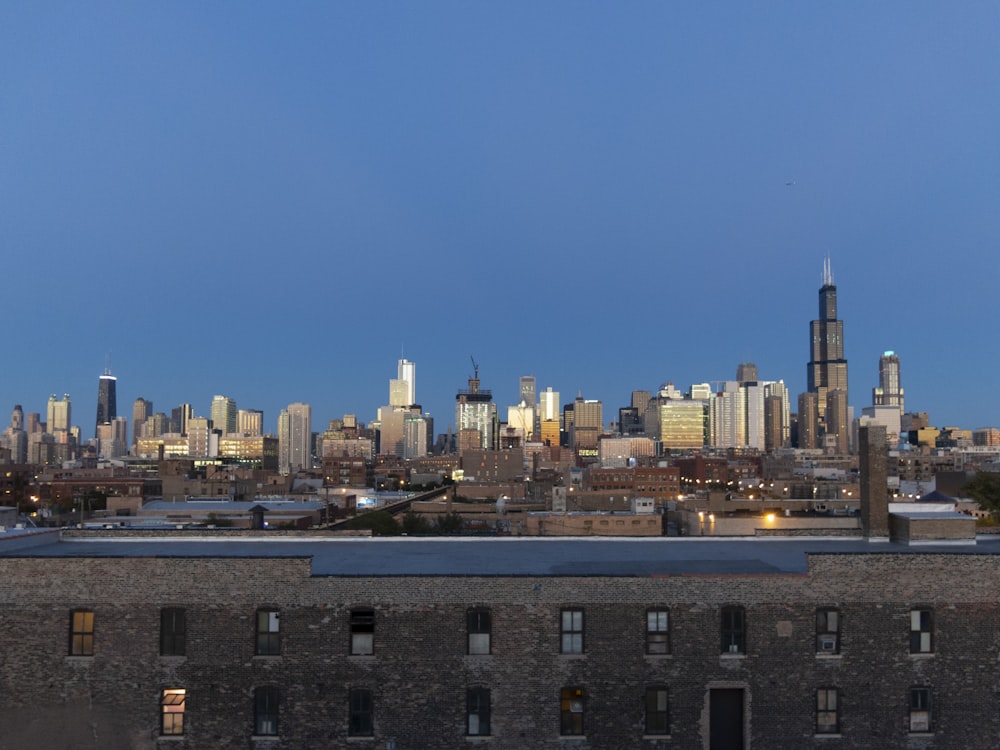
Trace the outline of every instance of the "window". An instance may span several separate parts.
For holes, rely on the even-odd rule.
[[[350,649],[350,655],[369,655],[373,654],[375,616],[374,610],[369,609],[351,610],[350,621],[350,632],[351,636]]]
[[[816,609],[816,653],[833,654],[839,653],[839,612],[834,609]]]
[[[349,717],[348,736],[370,736],[374,735],[373,724],[373,705],[371,689],[350,689],[349,694]]]
[[[721,653],[745,654],[745,619],[744,608],[737,606],[722,607],[721,616]]]
[[[181,608],[162,608],[161,612],[160,625],[160,655],[165,656],[184,656],[186,652],[186,627],[185,610]]]
[[[933,653],[933,624],[932,611],[928,609],[912,609],[910,613],[910,653]]]
[[[186,689],[163,689],[161,696],[161,735],[184,735],[184,716],[186,700]]]
[[[491,654],[491,614],[489,609],[469,609],[467,612],[468,654]]]
[[[930,732],[932,727],[931,720],[931,689],[927,687],[918,687],[910,689],[909,732]]]
[[[277,686],[257,687],[254,692],[254,732],[256,736],[278,736],[278,701],[279,695]]]
[[[72,610],[70,618],[70,632],[69,655],[74,656],[92,656],[94,652],[94,613],[89,610]]]
[[[256,655],[280,655],[280,613],[276,610],[261,609],[256,612]]]
[[[665,609],[647,610],[646,617],[647,621],[646,628],[646,654],[670,654],[669,619],[669,611]]]
[[[816,719],[816,734],[834,734],[839,733],[838,692],[837,688],[824,688],[817,690]]]
[[[563,609],[561,613],[561,654],[582,654],[584,649],[584,611],[580,609]]]
[[[560,695],[560,711],[561,715],[560,730],[560,735],[584,735],[584,702],[585,696],[582,688],[563,688]]]
[[[468,688],[467,693],[467,734],[473,736],[490,736],[490,690],[486,688]]]
[[[669,710],[669,696],[667,688],[663,686],[647,687],[645,694],[645,735],[666,735],[670,733]]]

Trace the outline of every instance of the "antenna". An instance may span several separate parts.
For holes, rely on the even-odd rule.
[[[829,255],[824,258],[823,277],[823,286],[834,286],[834,280],[832,272],[831,261]]]

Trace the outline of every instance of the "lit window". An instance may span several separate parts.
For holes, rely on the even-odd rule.
[[[161,735],[184,735],[184,716],[186,700],[186,689],[164,689],[161,696]]]
[[[560,729],[560,735],[584,735],[584,702],[585,696],[582,688],[563,688],[560,694],[560,712],[561,716]]]
[[[184,656],[186,651],[186,617],[184,608],[162,608],[161,612],[160,633],[160,654],[164,656]]]
[[[490,736],[490,690],[486,688],[468,688],[467,693],[467,734],[471,736]]]
[[[918,687],[910,689],[909,732],[930,732],[932,727],[931,718],[931,690],[927,687]]]
[[[280,613],[276,610],[261,609],[256,612],[256,655],[280,655]]]
[[[816,609],[816,653],[833,654],[839,653],[839,612],[834,609]]]
[[[258,736],[278,736],[278,701],[279,695],[277,686],[257,687],[254,692],[254,733]]]
[[[373,655],[375,616],[374,610],[367,609],[352,610],[350,616],[350,655]]]
[[[665,609],[647,610],[646,617],[647,622],[646,629],[646,654],[670,654],[669,611]]]
[[[349,694],[349,717],[348,736],[370,736],[374,735],[372,691],[368,689],[350,689]]]
[[[70,620],[70,632],[69,655],[74,656],[92,656],[94,652],[94,613],[89,610],[72,610]]]
[[[467,614],[468,654],[477,655],[491,654],[491,614],[489,609],[468,609]]]
[[[584,611],[580,609],[563,609],[561,613],[561,653],[568,654],[582,654],[584,650]]]
[[[663,686],[654,686],[646,688],[645,699],[645,734],[650,735],[666,735],[670,733],[669,710],[669,694],[667,688]]]
[[[838,690],[834,688],[825,688],[817,690],[816,734],[835,734],[839,732],[839,712]]]
[[[741,654],[745,653],[745,612],[743,608],[738,606],[728,606],[721,609],[721,653]]]
[[[933,612],[929,609],[913,609],[910,613],[910,653],[933,653]]]

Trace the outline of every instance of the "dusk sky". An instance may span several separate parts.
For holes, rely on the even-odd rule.
[[[635,389],[733,379],[740,361],[755,361],[762,380],[784,379],[794,397],[806,388],[809,321],[816,317],[824,256],[830,256],[845,330],[852,407],[869,406],[882,351],[899,354],[907,410],[928,411],[933,425],[1000,426],[997,294],[1000,269],[1000,8],[998,2],[593,3],[585,2],[6,3],[0,6],[0,239],[6,351],[0,370],[0,424],[16,403],[43,414],[49,393],[72,395],[74,424],[93,437],[98,379],[109,352],[122,416],[141,395],[162,412],[187,401],[206,417],[214,393],[265,411],[265,428],[274,432],[278,410],[294,400],[312,403],[314,430],[349,412],[368,423],[384,403],[401,354],[417,364],[417,396],[441,433],[454,421],[454,395],[472,373],[472,355],[504,418],[525,373],[563,395],[601,399],[609,422]]]

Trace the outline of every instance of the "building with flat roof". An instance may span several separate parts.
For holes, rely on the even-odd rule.
[[[443,539],[345,539],[266,531],[233,531],[234,536],[175,532],[75,531],[0,534],[4,640],[0,677],[3,747],[142,749],[151,748],[342,747],[451,748],[486,742],[495,749],[756,748],[991,748],[1000,734],[1000,611],[995,582],[1000,576],[1000,539],[963,547],[940,544],[918,547],[859,539]]]

